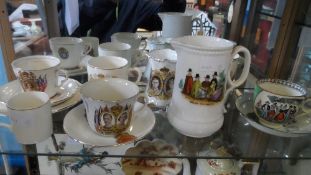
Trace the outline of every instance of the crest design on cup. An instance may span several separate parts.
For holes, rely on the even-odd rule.
[[[148,96],[152,96],[164,100],[170,99],[172,95],[174,83],[175,75],[175,71],[173,71],[165,67],[164,67],[159,70],[153,70],[151,74],[148,92]]]
[[[19,76],[19,79],[22,87],[24,91],[39,91],[44,92],[46,88],[48,83],[47,80],[47,76],[46,74],[42,76],[41,75],[37,78],[35,74],[32,72],[28,72],[20,71],[18,72]]]
[[[94,119],[95,127],[96,131],[103,134],[118,133],[123,131],[129,126],[132,116],[132,107],[129,103],[124,106],[119,105],[121,104],[117,104],[109,108],[106,104],[104,107],[102,105],[99,109],[95,110]]]
[[[191,103],[198,104],[207,105],[211,105],[222,100],[225,82],[225,75],[224,70],[219,73],[216,71],[211,75],[209,74],[201,75],[197,73],[193,76],[194,75],[191,68],[189,68],[187,73],[185,77],[185,79],[181,79],[179,82],[179,88],[182,89],[182,93]]]
[[[58,53],[59,57],[63,59],[67,59],[69,57],[69,53],[68,50],[63,47],[62,47],[58,49]]]

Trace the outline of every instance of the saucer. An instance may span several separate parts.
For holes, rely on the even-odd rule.
[[[280,125],[280,126],[276,128],[267,126],[260,123],[258,118],[254,112],[253,109],[253,93],[251,92],[247,92],[241,96],[237,98],[235,103],[237,108],[242,115],[247,121],[247,122],[255,128],[259,130],[268,134],[274,135],[282,137],[299,137],[307,135],[311,133],[311,114],[303,114],[299,116],[296,117],[296,122],[284,125]]]
[[[126,132],[131,135],[135,136],[136,139],[121,144],[117,143],[116,137],[110,136],[103,136],[98,134],[91,129],[89,125],[85,116],[85,109],[82,103],[70,111],[66,115],[64,119],[63,126],[65,131],[70,137],[79,142],[83,144],[91,145],[96,146],[102,146],[106,147],[111,146],[116,146],[131,143],[135,141],[140,139],[149,133],[153,128],[155,124],[155,117],[152,111],[148,107],[144,106],[143,107],[140,103],[136,103],[134,109],[141,108],[140,112],[135,113],[136,117],[131,123],[129,127]]]
[[[58,91],[54,96],[50,98],[50,103],[51,101],[52,106],[55,106],[61,103],[62,103],[70,98],[78,91],[79,87],[79,85],[75,80],[71,79],[68,78],[62,85],[63,86],[60,86]],[[64,78],[62,77],[58,77],[59,81],[59,84]]]
[[[80,101],[80,95],[78,91],[78,89],[81,84],[77,81],[69,78],[61,87],[61,91],[62,91],[61,95],[60,95],[54,99],[54,104],[52,107],[52,113],[54,113],[62,111],[69,108],[76,104]],[[8,112],[7,111],[6,103],[11,97],[19,93],[23,92],[23,91],[18,81],[19,80],[14,80],[10,82],[9,82],[4,85],[0,87],[0,111],[4,113]],[[60,80],[64,78],[62,77],[61,76]]]

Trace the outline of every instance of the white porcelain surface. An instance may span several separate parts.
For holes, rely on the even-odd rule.
[[[225,174],[234,174],[238,175],[241,174],[240,168],[237,162],[233,159],[197,159],[197,166],[196,170],[195,175],[206,175]]]
[[[61,67],[67,69],[78,67],[81,60],[81,57],[83,57],[89,52],[91,48],[88,48],[85,44],[82,39],[73,37],[56,37],[49,39],[50,46],[53,54],[53,55],[57,57],[62,60]]]
[[[95,57],[89,60],[87,64],[88,80],[94,79],[113,78],[117,78],[128,79],[128,61],[124,58],[113,56],[102,56],[100,57]]]
[[[88,122],[93,131],[99,134],[108,135],[114,135],[123,131],[127,129],[135,115],[133,115],[133,106],[136,101],[139,91],[139,87],[134,83],[127,80],[122,79],[118,78],[105,78],[107,79],[95,80],[89,81],[82,85],[80,92],[82,97],[83,103],[86,109],[87,117]]]
[[[149,75],[145,75],[148,77],[149,81],[146,91],[146,95],[149,103],[153,103],[157,106],[165,106],[169,104],[171,99],[173,90],[175,75],[175,71],[177,59],[177,55],[176,51],[169,49],[158,49],[160,50],[155,50],[150,52],[149,55],[150,55],[149,62],[150,66],[150,70],[146,70],[149,72]]]
[[[243,95],[237,98],[236,102],[236,106],[239,111],[240,111],[242,115],[247,121],[250,124],[255,128],[263,132],[274,135],[282,137],[298,137],[307,135],[311,133],[311,124],[310,120],[311,120],[310,114],[305,114],[300,116],[296,118],[296,122],[294,123],[289,124],[285,126],[281,125],[280,127],[276,128],[271,128],[260,123],[259,122],[257,117],[253,109],[253,95],[254,94],[250,93],[247,95]]]
[[[18,141],[23,144],[32,144],[37,143],[46,139],[50,137],[52,133],[53,129],[51,110],[51,105],[49,101],[49,98],[47,94],[43,92],[34,91],[32,92],[26,92],[20,93],[9,99],[8,103],[7,101],[8,114],[12,121],[12,129]]]
[[[66,101],[70,98],[74,96],[77,92],[78,93],[79,88],[80,84],[79,86],[80,83],[76,83],[78,82],[72,79],[68,79],[64,81],[59,88],[56,95],[51,98],[50,99],[52,106],[55,106],[60,104]],[[60,83],[64,78],[59,76],[58,78]]]
[[[55,113],[66,109],[76,104],[81,100],[80,98],[80,94],[77,90],[81,84],[75,80],[69,78],[67,81],[65,81],[62,87],[64,88],[64,92],[71,94],[72,94],[72,96],[62,102],[62,103],[52,106],[52,113]],[[0,87],[0,113],[7,113],[7,109],[6,104],[9,99],[15,95],[20,93],[23,92],[23,91],[19,84],[18,80],[14,80],[12,81],[7,83]],[[63,78],[59,78],[60,80]]]
[[[127,44],[128,43],[116,42],[107,42],[99,45],[98,52],[99,50],[99,56],[115,56],[122,57],[127,59],[129,63],[129,65],[132,65],[132,60],[131,62],[132,56],[132,52],[131,45]]]
[[[180,132],[188,136],[197,137],[204,137],[212,135],[215,132],[222,126],[223,118],[224,106],[227,96],[232,89],[242,84],[246,79],[249,72],[250,62],[250,53],[246,48],[239,46],[234,47],[234,43],[230,41],[214,37],[200,36],[187,36],[174,39],[171,42],[177,53],[178,60],[176,65],[176,69],[173,94],[168,111],[168,118],[171,124]],[[243,52],[245,55],[245,62],[243,72],[238,80],[232,81],[229,72],[233,56],[239,52]],[[188,88],[187,80],[192,79],[193,85],[197,82],[198,90],[193,91],[193,88]],[[203,89],[202,83],[206,80],[206,76],[210,76],[209,85],[207,85],[207,90]],[[216,85],[213,91],[211,91],[213,78],[216,73]],[[204,98],[201,97],[201,93],[205,92]],[[200,97],[197,97],[197,92],[200,92]],[[195,97],[191,94],[195,92]],[[198,74],[199,78],[194,77]]]
[[[100,135],[96,133],[91,129],[85,116],[85,109],[82,104],[68,112],[64,119],[64,129],[67,134],[75,140],[85,144],[97,146],[115,146],[120,145],[116,141],[116,137],[104,136]],[[136,116],[129,127],[126,131],[130,134],[135,136],[137,141],[138,140],[148,134],[153,128],[155,124],[155,117],[152,111],[147,107],[142,108],[137,114],[135,111],[134,115]],[[139,110],[137,106],[135,104],[134,111]],[[134,143],[134,140],[130,141]],[[123,143],[126,144],[128,143]]]
[[[186,13],[170,12],[160,12],[162,13],[158,13],[158,14],[161,19],[163,24],[162,31],[162,36],[166,38],[172,38],[179,37],[187,35],[192,35],[192,15],[184,14]]]
[[[60,65],[60,61],[58,58],[51,56],[36,55],[32,56],[23,57],[15,60],[11,63],[15,76],[20,80],[20,85],[23,87],[24,91],[40,91],[45,92],[51,97],[55,95],[57,91],[58,87],[57,81],[57,73],[62,70],[59,70]]]

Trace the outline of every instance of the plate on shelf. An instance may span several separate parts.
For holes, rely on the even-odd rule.
[[[54,97],[51,99],[52,107],[52,113],[60,112],[61,111],[67,109],[80,102],[80,94],[78,90],[81,84],[77,81],[73,79],[68,78],[61,87],[61,92],[59,96]],[[4,85],[0,87],[0,111],[4,113],[8,112],[7,111],[6,103],[11,97],[19,93],[23,92],[23,91],[18,81],[19,80],[14,80],[10,82],[9,82]],[[63,77],[60,77],[59,80],[63,80]],[[52,101],[53,98],[53,103]]]
[[[242,115],[247,121],[247,122],[255,128],[259,130],[268,134],[274,135],[282,137],[299,137],[307,135],[311,133],[311,119],[310,114],[303,114],[297,117],[296,118],[296,122],[278,127],[279,128],[271,128],[260,123],[258,118],[254,112],[253,109],[253,93],[251,92],[247,92],[241,96],[237,98],[235,103],[237,108]]]
[[[125,143],[117,143],[116,137],[110,136],[103,136],[96,133],[91,129],[86,118],[85,109],[82,103],[80,105],[76,107],[67,113],[64,119],[63,126],[65,131],[70,137],[79,142],[83,144],[91,145],[96,146],[103,146],[105,147],[122,145],[130,143],[140,139],[149,133],[153,128],[155,124],[155,117],[153,113],[149,108],[145,106],[138,112],[133,112],[136,117],[132,122],[126,131],[127,133],[136,137],[136,139],[129,141]],[[143,105],[140,103],[135,103],[134,109],[140,108]]]

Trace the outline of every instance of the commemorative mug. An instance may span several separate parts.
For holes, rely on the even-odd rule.
[[[89,81],[83,84],[80,90],[81,96],[86,110],[86,114],[88,123],[93,131],[99,134],[104,135],[116,135],[126,130],[129,126],[134,116],[133,109],[134,103],[136,102],[139,92],[138,86],[134,83],[127,80],[122,79],[118,78],[107,78],[94,81]]]
[[[55,37],[50,39],[49,38],[49,42],[53,55],[61,60],[61,68],[68,69],[73,69],[79,67],[80,61],[81,63],[81,58],[87,55],[92,49],[92,48],[91,44],[84,42],[81,38],[69,37]]]
[[[171,43],[177,53],[177,60],[174,87],[173,93],[170,105],[168,109],[168,118],[170,123],[181,133],[187,136],[200,138],[210,136],[222,126],[224,118],[223,114],[224,110],[224,104],[229,93],[236,87],[240,86],[246,79],[248,75],[250,66],[250,61],[251,57],[249,51],[245,47],[239,46],[235,46],[235,43],[221,38],[205,36],[185,36],[178,38],[172,39]],[[238,53],[243,53],[245,62],[243,70],[240,76],[237,80],[233,81],[230,74],[231,66],[234,56]]]
[[[38,143],[50,137],[52,133],[53,129],[51,109],[51,104],[49,100],[49,96],[46,93],[34,91],[35,92],[23,92],[16,95],[9,99],[7,103],[8,115],[12,121],[12,125],[8,125],[15,135],[18,141],[23,144],[33,144]]]
[[[158,50],[155,50],[149,53],[149,61],[150,69],[152,70],[148,70],[149,74],[149,81],[146,92],[146,96],[148,101],[148,103],[152,103],[156,105],[157,106],[165,106],[169,104],[171,99],[174,85],[175,73],[176,63],[177,59],[177,55],[175,51],[170,49],[162,49]]]
[[[88,80],[96,79],[113,78],[117,78],[128,79],[128,73],[132,71],[136,71],[137,77],[136,82],[140,81],[142,75],[141,71],[137,68],[129,68],[128,63],[128,61],[124,58],[113,56],[102,56],[100,57],[95,57],[90,59],[87,64]]]
[[[131,45],[127,44],[128,43],[116,42],[107,42],[99,45],[98,52],[99,50],[99,56],[116,56],[120,57],[125,58],[128,60],[129,66],[132,65],[132,61],[131,63],[132,57],[132,52]]]
[[[11,64],[16,77],[18,78],[21,86],[24,91],[39,91],[44,92],[48,94],[50,98],[54,96],[58,92],[59,88],[68,78],[66,71],[61,70],[60,67],[61,62],[58,58],[51,56],[35,55],[33,56],[29,56],[16,59]],[[58,86],[58,74],[61,73],[65,75],[65,79]]]
[[[146,46],[146,41],[141,38],[143,37],[136,33],[126,32],[116,32],[118,33],[114,33],[111,37],[111,41],[114,42],[120,42],[129,44],[131,47],[131,49],[138,50],[141,45],[143,45],[143,48],[140,50],[144,50]]]
[[[310,103],[311,99],[307,99],[307,91],[300,85],[286,80],[276,79],[260,79],[256,83],[254,94],[254,101],[253,105],[255,113],[259,119],[260,122],[265,125],[271,127],[278,127],[289,122],[294,121],[297,116],[303,113],[311,112],[311,106],[307,104]]]
[[[91,46],[91,49],[88,54],[89,55],[93,57],[97,57],[98,56],[98,52],[99,40],[97,37],[81,37],[81,38],[86,44]]]

